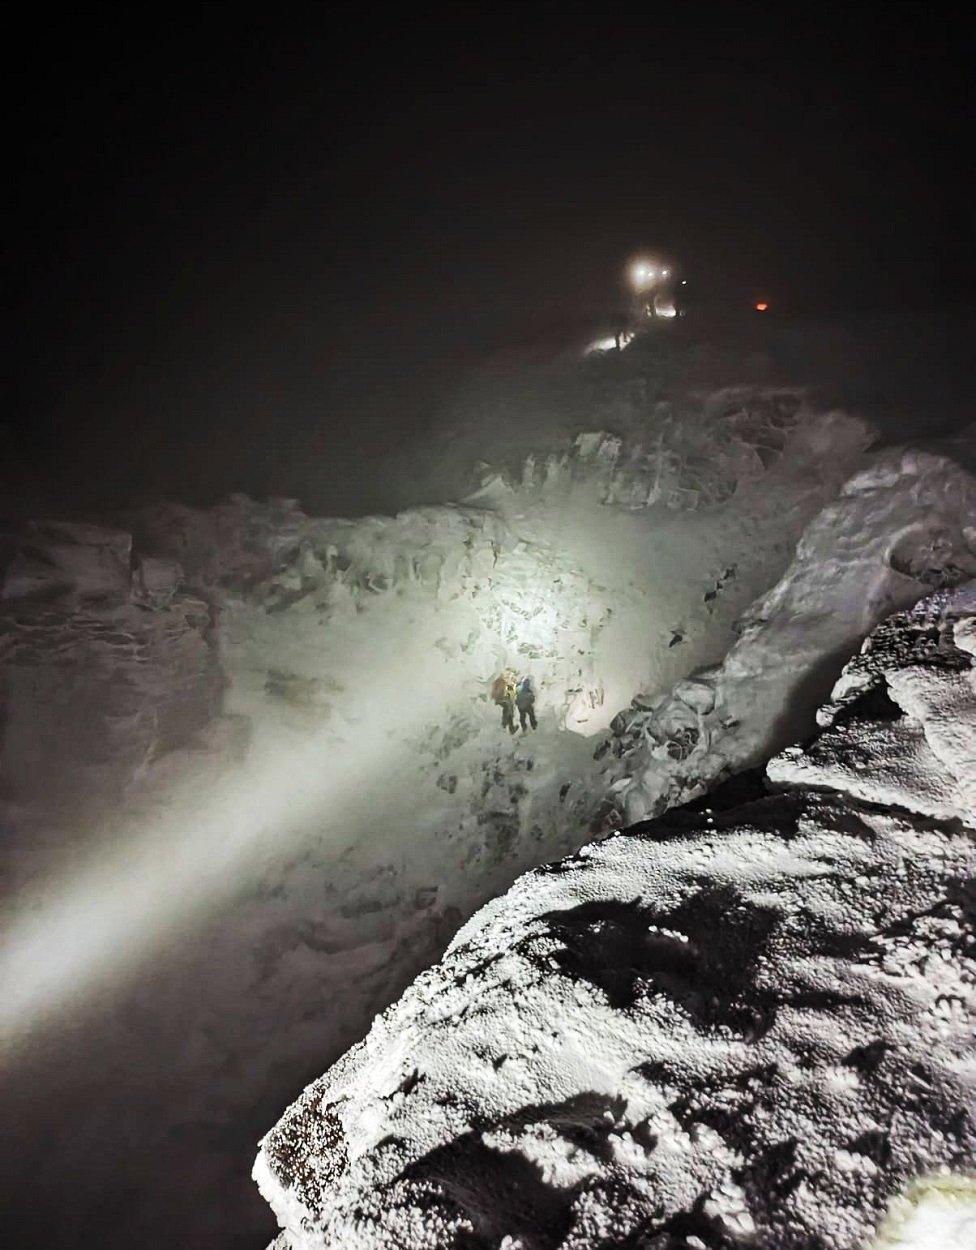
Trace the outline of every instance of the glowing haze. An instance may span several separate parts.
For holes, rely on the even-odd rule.
[[[46,895],[54,901],[40,909],[27,905],[13,915],[0,958],[0,1040],[6,1050],[16,1048],[43,1024],[130,973],[161,942],[187,928],[246,884],[268,862],[288,855],[311,832],[342,842],[344,827],[362,817],[363,796],[374,787],[377,775],[396,767],[391,744],[408,729],[435,714],[446,699],[447,673],[440,682],[428,662],[424,683],[413,680],[423,659],[406,640],[398,653],[362,656],[357,697],[357,736],[343,744],[324,729],[303,738],[290,735],[257,743],[244,767],[187,780],[174,789],[163,810],[115,830],[108,847],[49,884]],[[408,687],[412,693],[408,703],[389,696]]]

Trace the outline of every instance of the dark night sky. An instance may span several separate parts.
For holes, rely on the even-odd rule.
[[[10,292],[8,449],[25,477],[73,502],[113,504],[159,491],[203,501],[233,489],[300,494],[311,508],[348,511],[382,502],[367,480],[376,454],[419,436],[458,376],[475,361],[613,306],[620,261],[641,244],[665,248],[682,261],[700,291],[745,301],[761,290],[785,312],[839,314],[854,307],[888,309],[971,302],[974,291],[973,215],[964,186],[971,154],[973,55],[964,31],[934,5],[892,4],[873,17],[864,6],[726,6],[717,17],[691,6],[640,17],[570,5],[474,7],[447,24],[420,10],[396,19],[369,7],[285,6],[252,23],[238,6],[210,5],[190,19],[104,6],[73,27],[44,26],[10,55],[9,215],[2,242]]]

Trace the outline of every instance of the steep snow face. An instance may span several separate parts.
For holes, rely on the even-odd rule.
[[[976,584],[961,593],[939,595],[886,622],[838,683],[816,742],[774,761],[769,771],[779,789],[736,808],[700,804],[619,834],[526,877],[464,925],[441,963],[422,975],[361,1042],[300,1098],[262,1144],[254,1175],[282,1225],[281,1250],[496,1246],[522,1249],[686,1245],[718,1250],[753,1244],[850,1250],[866,1245],[893,1200],[884,1246],[926,1246],[911,1230],[921,1206],[960,1250],[972,1222],[965,1176],[976,1164],[976,899],[976,813],[957,804],[973,777],[965,727],[976,717]],[[878,734],[903,723],[911,770],[894,771],[895,752],[878,748]],[[960,1178],[930,1184],[910,1182],[946,1170]]]
[[[740,635],[718,667],[697,672],[667,695],[638,699],[614,720],[608,748],[608,789],[614,800],[605,817],[610,825],[651,816],[698,794],[726,774],[762,760],[787,734],[801,732],[844,657],[850,655],[867,630],[894,608],[915,602],[926,588],[976,574],[976,486],[971,476],[940,457],[921,453],[893,451],[876,457],[873,464],[854,476],[804,533],[791,566],[772,590],[748,609],[737,626]],[[906,682],[922,681],[915,673]]]

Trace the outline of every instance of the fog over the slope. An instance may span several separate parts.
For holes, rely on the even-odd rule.
[[[219,380],[194,375],[191,361],[176,360],[172,372],[151,385],[135,365],[123,385],[101,392],[82,377],[70,384],[63,401],[90,415],[79,429],[69,419],[57,435],[0,428],[4,454],[1,475],[5,514],[23,516],[38,510],[71,514],[174,497],[206,506],[236,491],[297,498],[311,514],[351,516],[459,499],[470,488],[477,461],[517,463],[528,450],[559,443],[568,433],[593,426],[594,384],[579,386],[579,375],[563,366],[607,323],[597,311],[575,321],[544,319],[528,338],[492,336],[476,347],[479,330],[468,309],[403,344],[400,328],[384,318],[359,333],[344,367],[316,378],[303,354],[270,358],[267,396],[237,393],[254,379],[222,366]],[[708,313],[708,279],[702,278],[706,306],[686,323],[671,324],[658,361],[662,395],[695,385],[704,390],[750,381],[810,386],[825,409],[835,405],[873,421],[884,440],[939,437],[971,420],[973,312],[965,307],[879,313],[850,312],[826,317],[783,315],[776,307],[766,319],[749,314],[744,304]],[[277,393],[292,366],[297,372],[286,393]]]
[[[609,395],[598,360],[581,370],[570,363],[591,334],[606,324],[595,318],[574,333],[562,325],[540,343],[517,343],[454,380],[418,436],[398,447],[384,462],[382,490],[388,494],[384,509],[458,499],[470,489],[478,462],[517,467],[526,455],[555,450],[581,429],[598,428],[602,419],[623,433],[640,424],[653,403],[675,401],[679,411],[689,397],[744,383],[805,387],[821,410],[836,408],[871,422],[881,443],[940,439],[964,428],[973,420],[974,367],[971,349],[976,313],[966,308],[815,317],[759,317],[740,308],[712,308],[706,299],[704,308],[683,321],[660,324],[639,351],[611,358],[610,375],[616,384],[623,375],[642,387],[640,403]]]

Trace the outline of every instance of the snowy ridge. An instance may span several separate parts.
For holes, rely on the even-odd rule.
[[[803,389],[747,386],[726,387],[704,395],[685,395],[681,402],[654,398],[647,378],[632,378],[629,390],[615,386],[612,400],[596,407],[625,433],[592,430],[577,435],[569,450],[527,453],[517,475],[482,463],[480,488],[467,498],[471,503],[493,502],[516,489],[543,493],[565,490],[568,484],[585,482],[596,492],[602,504],[631,511],[660,507],[678,511],[708,510],[747,496],[761,509],[761,494],[789,501],[788,508],[801,511],[810,492],[818,493],[824,476],[836,467],[835,456],[848,465],[852,453],[863,450],[872,439],[870,428],[846,414],[813,410]],[[791,490],[781,490],[787,478]]]
[[[884,1241],[901,1246],[919,1193],[938,1212],[945,1250],[966,1250],[973,1227],[972,1187],[964,1179],[976,1162],[976,900],[973,893],[976,812],[939,815],[904,802],[916,786],[956,799],[972,779],[966,727],[976,723],[976,602],[973,585],[888,620],[842,677],[822,733],[807,751],[792,750],[769,769],[782,789],[732,810],[701,805],[634,828],[526,876],[463,926],[441,963],[422,975],[361,1042],[301,1097],[263,1143],[254,1174],[285,1230],[278,1244],[291,1250],[481,1247],[533,1250],[592,1246],[724,1250],[746,1245],[853,1250],[869,1241],[893,1198],[917,1178],[948,1169],[960,1179],[909,1190]],[[900,723],[932,745],[889,792],[892,757],[871,747],[880,726]],[[840,784],[832,741],[843,729],[849,755],[859,751],[855,794]],[[962,726],[947,746],[949,725]]]
[[[790,734],[800,731],[841,660],[850,654],[867,631],[892,610],[915,602],[930,586],[951,584],[976,572],[976,485],[970,475],[943,458],[923,453],[894,451],[882,454],[844,486],[837,499],[821,512],[804,533],[791,566],[773,589],[751,606],[738,625],[740,635],[720,666],[695,673],[668,695],[638,700],[612,722],[607,775],[613,802],[606,814],[606,823],[634,822],[698,795],[723,776],[761,761]]]

